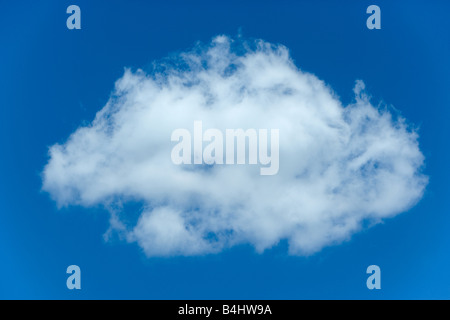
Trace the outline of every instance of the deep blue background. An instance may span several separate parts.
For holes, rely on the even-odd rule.
[[[305,299],[346,298],[371,299],[450,298],[449,179],[448,127],[450,102],[450,2],[444,1],[225,1],[87,1],[3,1],[0,7],[0,298],[79,299],[129,299]],[[240,32],[246,37],[287,45],[297,66],[316,75],[330,85],[346,104],[352,100],[355,79],[363,79],[375,104],[381,101],[394,106],[411,122],[419,126],[420,146],[426,158],[425,172],[431,179],[423,200],[411,210],[357,235],[343,244],[328,248],[310,257],[287,256],[285,243],[260,255],[251,246],[240,246],[216,255],[185,258],[146,258],[138,246],[115,240],[105,243],[101,235],[108,229],[108,214],[100,208],[71,207],[59,210],[46,193],[41,192],[41,172],[47,161],[47,150],[50,145],[64,141],[79,125],[89,122],[106,102],[116,80],[122,75],[124,67],[145,68],[153,61],[176,51],[188,49],[197,41],[207,42],[217,34],[236,35]],[[72,264],[80,265],[82,273],[82,290],[69,291],[66,287],[66,267]],[[366,289],[366,267],[372,264],[380,265],[382,274],[381,290]],[[81,7],[81,30],[68,30],[66,9],[71,3]],[[368,30],[366,9],[371,3],[381,7],[381,30]]]

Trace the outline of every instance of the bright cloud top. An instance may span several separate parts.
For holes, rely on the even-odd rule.
[[[422,197],[428,179],[420,172],[424,159],[418,147],[418,134],[407,127],[403,119],[394,119],[389,112],[372,106],[364,91],[364,83],[356,81],[354,103],[345,107],[329,88],[315,76],[301,71],[292,63],[287,48],[260,41],[253,43],[217,36],[208,46],[201,46],[156,64],[152,73],[126,71],[116,83],[114,93],[90,125],[76,130],[64,144],[56,144],[49,149],[50,159],[43,173],[43,187],[60,206],[77,205],[88,207],[102,204],[109,208],[130,202],[143,204],[137,212],[113,210],[112,228],[125,234],[127,241],[138,243],[148,256],[193,255],[217,252],[237,244],[250,243],[260,252],[275,245],[284,238],[288,241],[290,254],[311,254],[328,245],[346,240],[367,221],[374,223],[408,210]],[[207,128],[217,128],[224,131],[228,128],[279,129],[279,172],[274,175],[260,175],[259,166],[246,165],[175,165],[171,160],[171,151],[176,143],[170,140],[172,132],[179,128],[193,129],[193,123],[198,120]],[[127,216],[140,216],[135,222]]]

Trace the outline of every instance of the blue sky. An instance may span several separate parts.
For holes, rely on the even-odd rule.
[[[450,298],[450,248],[448,204],[449,153],[447,147],[450,85],[450,23],[446,14],[450,6],[442,1],[345,1],[259,1],[211,3],[199,1],[146,2],[142,1],[77,2],[47,1],[41,3],[18,1],[2,5],[0,13],[1,73],[0,141],[3,150],[0,162],[0,299],[344,299],[406,299],[429,298],[446,299]],[[148,69],[153,61],[192,47],[198,40],[207,43],[215,36],[222,34],[233,36],[237,34],[287,46],[295,65],[323,80],[337,93],[344,104],[352,103],[355,79],[363,79],[375,105],[380,100],[400,110],[402,116],[419,127],[420,149],[425,157],[425,173],[430,179],[422,200],[408,211],[373,227],[352,235],[350,240],[339,245],[329,246],[308,257],[288,255],[286,241],[260,254],[250,245],[242,244],[215,254],[186,257],[147,257],[136,243],[129,244],[115,237],[106,243],[102,236],[109,227],[109,214],[99,205],[89,208],[75,206],[59,209],[46,192],[42,192],[42,171],[48,160],[48,148],[55,143],[62,143],[81,125],[90,123],[107,101],[116,81],[123,75],[124,67]],[[382,290],[367,290],[365,269],[372,264],[380,265],[382,275]],[[82,290],[66,289],[66,267],[73,264],[79,265],[82,272]],[[367,30],[365,8],[376,3],[381,9],[381,30]],[[68,30],[66,8],[71,4],[80,5],[82,18],[82,30]]]

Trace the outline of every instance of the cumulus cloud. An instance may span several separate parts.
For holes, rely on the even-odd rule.
[[[361,81],[356,81],[354,103],[344,106],[337,95],[322,81],[312,74],[301,71],[295,66],[286,47],[267,43],[261,40],[255,42],[218,36],[209,45],[198,45],[194,49],[155,63],[155,68],[150,72],[125,70],[106,105],[99,111],[90,125],[78,128],[63,144],[54,144],[49,151],[49,160],[43,172],[43,187],[60,206],[77,205],[114,207],[112,228],[125,235],[128,242],[137,242],[148,256],[193,255],[217,252],[238,244],[251,243],[259,253],[285,239],[289,242],[290,254],[312,254],[326,246],[346,240],[368,221],[372,224],[405,211],[419,201],[423,194],[428,178],[421,173],[424,158],[418,146],[418,134],[407,125],[405,120],[371,104]],[[201,120],[205,128],[216,128],[224,132],[228,128],[279,129],[279,172],[275,175],[263,176],[255,165],[175,165],[170,158],[175,143],[171,139],[171,133],[178,128],[192,129],[195,120]],[[116,209],[127,202],[140,203],[139,207]]]

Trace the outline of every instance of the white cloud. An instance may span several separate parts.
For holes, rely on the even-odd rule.
[[[123,217],[137,212],[120,212],[113,227],[126,235],[127,241],[136,241],[149,256],[176,255],[193,255],[214,252],[242,243],[251,243],[259,252],[271,247],[283,239],[288,239],[290,254],[310,254],[328,245],[345,240],[360,229],[363,221],[377,222],[405,211],[415,204],[422,196],[427,180],[420,172],[424,159],[418,147],[418,134],[407,128],[403,119],[394,120],[389,112],[373,107],[364,92],[364,83],[358,80],[355,87],[355,102],[345,107],[327,85],[315,76],[301,71],[293,63],[286,48],[259,41],[254,45],[221,36],[215,38],[212,43],[158,64],[155,72],[147,74],[141,70],[134,72],[127,70],[116,83],[114,93],[104,108],[99,111],[91,125],[77,129],[64,144],[50,147],[50,159],[43,173],[43,187],[60,206],[77,205],[88,207],[100,204],[110,206],[117,202],[138,201],[143,203],[139,219],[133,224]],[[174,165],[171,160],[171,151],[175,143],[171,141],[171,132],[178,128],[192,129],[195,120],[201,120],[204,127],[221,129],[232,128],[254,128],[279,129],[280,165],[278,175],[260,176],[259,166],[243,165],[218,165],[204,170],[194,166]]]

